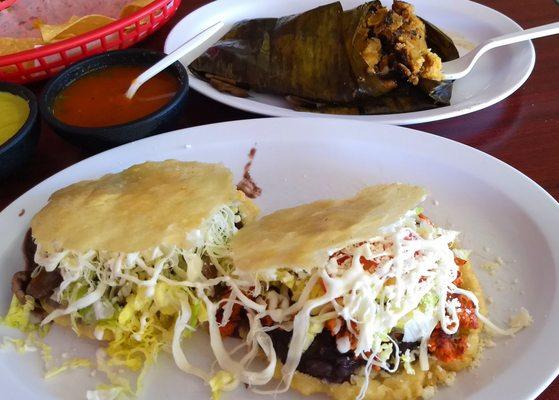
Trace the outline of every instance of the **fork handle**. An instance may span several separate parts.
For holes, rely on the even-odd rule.
[[[479,46],[481,51],[482,47],[484,51],[502,46],[516,43],[528,40],[552,35],[559,34],[559,22],[552,23],[536,27],[513,33],[507,34],[490,39]]]
[[[202,46],[217,40],[217,36],[225,25],[223,21],[219,21],[188,40],[178,48],[166,56],[135,78],[126,92],[126,96],[129,100],[134,96],[138,89],[147,81],[175,62],[181,60],[184,65],[190,64],[193,60],[191,56],[193,52]],[[186,58],[190,56],[187,61]]]
[[[556,22],[548,24],[492,38],[480,44],[474,49],[467,54],[455,60],[443,63],[443,72],[446,79],[453,80],[461,78],[470,72],[479,58],[488,51],[495,48],[528,40],[551,35],[559,34],[559,22]]]

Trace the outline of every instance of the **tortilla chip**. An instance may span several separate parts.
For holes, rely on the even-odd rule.
[[[12,54],[31,49],[38,45],[42,45],[51,43],[78,36],[107,25],[115,21],[116,19],[108,16],[97,14],[93,14],[80,17],[76,16],[72,16],[67,22],[59,24],[45,24],[39,18],[35,18],[32,23],[32,27],[39,30],[42,38],[30,38],[0,37],[0,56]],[[133,0],[122,8],[119,18],[124,18],[138,11],[151,3],[155,0]],[[139,23],[144,24],[149,22],[149,16]],[[131,25],[130,29],[134,29],[135,25]]]
[[[50,43],[66,39],[80,35],[114,22],[116,19],[100,15],[88,15],[90,16],[78,17],[72,17],[66,24],[52,25],[42,24],[39,28],[44,41]]]
[[[33,49],[35,46],[44,44],[40,38],[18,38],[0,37],[0,56],[21,52],[26,50]]]
[[[125,6],[122,11],[120,15],[120,18],[124,18],[138,11],[144,7],[152,3],[155,0],[135,0]]]

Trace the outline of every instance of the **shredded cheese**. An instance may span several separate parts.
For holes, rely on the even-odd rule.
[[[266,369],[256,374],[246,369],[247,363],[233,361],[223,346],[215,318],[209,317],[212,346],[221,368],[236,376],[239,381],[252,385],[266,384],[272,376],[264,372],[273,365],[272,348],[254,339],[264,329],[260,321],[267,317],[275,323],[266,330],[281,328],[292,332],[286,360],[282,368],[282,384],[274,390],[265,391],[256,389],[260,393],[281,393],[287,390],[303,353],[308,345],[308,334],[313,324],[321,320],[322,315],[341,317],[350,333],[356,337],[355,355],[366,360],[363,385],[358,399],[365,395],[369,376],[374,365],[392,373],[397,370],[400,362],[398,343],[389,335],[396,326],[403,326],[404,341],[420,342],[418,355],[405,353],[404,367],[409,367],[410,359],[418,359],[421,369],[429,370],[427,343],[433,330],[439,324],[444,332],[450,335],[456,333],[459,327],[458,313],[461,303],[448,294],[463,294],[472,300],[477,308],[477,300],[474,294],[457,287],[454,282],[458,277],[459,270],[452,247],[459,232],[433,227],[430,222],[417,217],[416,211],[410,211],[401,221],[383,230],[379,236],[341,250],[334,249],[327,265],[315,269],[302,279],[300,270],[290,272],[298,275],[293,279],[284,279],[288,271],[278,271],[273,275],[255,277],[266,285],[282,276],[283,280],[290,283],[293,297],[276,290],[263,291],[254,282],[246,283],[232,277],[227,283],[231,289],[231,295],[222,301],[224,311],[221,323],[226,324],[231,313],[226,311],[235,303],[242,304],[248,314],[251,325],[245,344],[249,355],[257,346],[269,357]],[[204,297],[209,316],[217,314],[218,306]],[[348,350],[347,340],[337,340],[338,348],[342,353]],[[297,287],[299,281],[304,281],[304,286],[300,291]],[[247,297],[246,293],[252,293],[256,300]],[[242,360],[252,360],[250,355]]]
[[[522,307],[517,314],[513,315],[510,319],[510,324],[511,328],[517,332],[524,328],[532,325],[533,321],[532,317],[526,309]]]

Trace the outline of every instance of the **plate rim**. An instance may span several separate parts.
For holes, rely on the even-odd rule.
[[[445,111],[453,105],[429,110],[392,114],[362,115],[356,116],[352,115],[324,114],[298,111],[260,102],[254,99],[245,99],[219,92],[205,87],[206,83],[197,77],[187,68],[190,82],[190,87],[199,93],[215,101],[230,107],[243,111],[263,116],[291,117],[330,118],[350,119],[397,125],[412,125],[443,120],[469,114],[492,106],[507,98],[519,89],[528,79],[532,73],[535,66],[536,57],[535,48],[532,41],[527,41],[529,52],[529,61],[526,69],[516,82],[505,91],[485,102],[477,102],[471,106]],[[164,52],[168,54],[177,47],[170,45],[182,25],[188,24],[189,20],[209,9],[229,5],[233,0],[216,0],[201,7],[188,14],[175,24],[165,39]],[[493,13],[509,23],[516,29],[511,32],[523,30],[522,26],[506,15],[488,6],[469,0],[456,0],[470,7],[479,7],[487,13]],[[261,0],[244,0],[248,2],[258,2]],[[324,0],[325,4],[330,0]]]

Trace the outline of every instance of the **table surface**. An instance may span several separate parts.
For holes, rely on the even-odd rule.
[[[478,112],[449,120],[416,125],[415,128],[458,141],[474,147],[490,154],[513,166],[534,180],[555,198],[559,199],[559,78],[556,74],[559,69],[559,49],[557,36],[535,40],[537,59],[534,71],[526,83],[516,92],[504,101]],[[63,141],[43,124],[43,128],[36,157],[13,176],[0,184],[0,211],[24,192],[55,173],[91,155]],[[511,17],[525,28],[541,25],[559,20],[559,0],[526,0],[520,1],[498,0],[481,0],[482,3]],[[179,127],[187,127],[218,122],[260,117],[222,105],[192,91]],[[162,50],[164,41],[172,26],[186,14],[208,2],[204,0],[183,0],[183,4],[172,21],[138,46]],[[550,400],[559,398],[559,378],[537,399]],[[36,93],[42,89],[42,83],[31,86]]]

